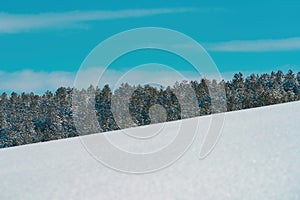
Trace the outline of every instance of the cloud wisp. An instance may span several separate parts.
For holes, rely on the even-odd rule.
[[[184,80],[200,80],[201,76],[193,72],[186,71],[184,72],[165,69],[153,71],[148,70],[143,68],[130,71],[124,71],[109,69],[104,72],[102,68],[93,67],[80,72],[84,82],[77,82],[76,85],[79,89],[84,88],[88,88],[90,84],[95,82],[90,80],[97,80],[100,87],[102,87],[106,84],[108,84],[114,89],[118,88],[123,83],[128,83],[132,85],[144,84],[168,86],[174,85],[176,81],[180,82]],[[33,92],[41,94],[48,90],[53,91],[60,87],[73,87],[76,79],[76,72],[55,71],[53,72],[41,72],[29,70],[10,72],[0,71],[0,92],[10,92],[14,91],[19,93],[24,92]],[[100,79],[100,77],[102,72],[104,73]]]
[[[277,39],[255,40],[238,40],[225,42],[215,43],[210,43],[202,45],[209,51],[226,52],[261,52],[282,51],[289,51],[300,50],[300,37],[294,37],[296,38]]]
[[[51,72],[38,72],[30,70],[25,70],[21,71],[11,72],[0,71],[0,92],[13,92],[11,91],[19,92],[35,92],[40,94],[48,90],[53,91],[62,86],[72,86],[75,75],[70,72],[59,71]]]
[[[195,8],[159,8],[155,9],[133,9],[129,10],[109,11],[102,10],[90,11],[75,11],[56,13],[25,14],[18,14],[0,13],[0,33],[14,33],[34,30],[38,29],[53,28],[60,28],[81,27],[82,23],[91,21],[104,20],[118,19],[127,18],[133,18],[149,16],[164,14],[179,13],[192,12],[199,10]]]
[[[217,76],[213,74],[205,74],[207,75],[200,74],[190,71],[178,71],[163,67],[158,66],[157,70],[151,71],[147,70],[147,65],[144,66],[137,69],[126,71],[128,72],[111,69],[104,71],[104,68],[96,67],[92,67],[86,70],[80,72],[83,77],[84,82],[75,84],[81,88],[88,88],[92,82],[89,81],[94,80],[99,80],[98,84],[101,88],[106,84],[110,85],[112,89],[116,89],[123,83],[128,83],[132,85],[142,84],[141,85],[149,84],[155,86],[161,85],[164,86],[171,86],[178,82],[185,80],[189,81],[194,80],[199,80],[203,78],[213,79]],[[19,93],[26,92],[34,92],[38,94],[43,94],[46,90],[54,91],[60,87],[73,87],[76,79],[77,72],[56,71],[50,72],[46,72],[27,70],[21,70],[23,71],[8,72],[0,71],[0,93],[5,92],[10,93],[14,91]],[[222,72],[221,75],[224,80],[231,80],[233,76],[237,71],[229,71],[227,72]],[[296,72],[299,66],[287,65],[278,68],[286,72],[289,68]],[[270,71],[255,71],[240,71],[245,75],[267,73]],[[101,73],[102,77],[100,78]]]

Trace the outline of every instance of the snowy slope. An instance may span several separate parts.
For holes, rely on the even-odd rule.
[[[204,138],[200,135],[186,154],[173,165],[157,172],[143,175],[133,175],[121,173],[105,167],[91,157],[83,147],[79,138],[75,138],[0,150],[0,200],[14,200],[67,199],[74,200],[78,199],[101,200],[111,199],[115,200],[122,199],[134,200],[149,199],[178,200],[211,199],[239,199],[300,200],[300,102],[290,103],[242,111],[226,113],[226,119],[222,135],[220,140],[211,154],[203,160],[198,159],[201,142]],[[200,128],[204,130],[208,129],[210,117],[200,117]]]

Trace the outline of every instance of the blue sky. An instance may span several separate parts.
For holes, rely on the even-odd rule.
[[[0,91],[44,91],[48,89],[52,90],[61,85],[67,86],[71,85],[77,70],[90,51],[102,41],[115,34],[129,29],[143,27],[162,27],[172,29],[183,33],[191,37],[204,46],[211,56],[224,76],[229,76],[238,71],[260,73],[281,69],[285,71],[290,68],[294,70],[300,70],[300,34],[299,17],[300,2],[294,1],[275,1],[263,2],[255,0],[247,3],[240,1],[185,1],[181,0],[173,1],[147,1],[143,0],[135,1],[93,1],[89,0],[81,1],[63,1],[53,0],[37,1],[33,0],[23,1],[1,1],[0,12]],[[123,59],[114,70],[121,70],[123,66],[136,65],[137,55],[131,59]],[[183,69],[178,66],[178,62],[166,62],[170,65],[177,65],[179,71]],[[170,57],[162,56],[161,60],[170,61]],[[140,64],[148,60],[139,56]]]

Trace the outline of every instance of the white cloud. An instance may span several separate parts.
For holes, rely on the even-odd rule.
[[[61,86],[68,87],[73,87],[76,75],[76,72],[66,72],[62,71],[48,72],[39,72],[29,70],[9,72],[0,71],[0,92],[10,92],[14,91],[19,93],[22,92],[34,92],[40,94],[44,93],[47,90],[54,91]],[[141,68],[132,70],[128,72],[112,70],[112,69],[106,71],[101,78],[99,84],[102,88],[105,84],[109,84],[113,88],[117,88],[122,83],[126,82],[132,85],[143,84],[161,85],[165,86],[172,85],[177,81],[188,80],[199,80],[200,78],[199,74],[187,71],[185,72],[178,72],[171,69],[167,69],[159,68],[159,70],[149,71],[145,66]],[[76,86],[79,88],[87,88],[91,83],[98,82],[99,77],[103,68],[90,68],[81,72],[83,77],[82,82],[77,82]]]
[[[300,40],[299,36],[294,38],[278,39],[255,40],[239,40],[224,42],[203,44],[203,45],[206,49],[210,51],[231,52],[258,52],[279,51],[285,51],[300,50]]]
[[[23,92],[32,92],[42,93],[48,90],[54,90],[61,86],[72,86],[74,77],[74,74],[70,72],[57,71],[55,72],[36,72],[29,70],[23,70],[25,71],[9,72],[0,71],[0,91],[5,91],[12,92],[10,91]]]
[[[148,84],[153,85],[172,86],[176,81],[180,82],[184,80],[198,80],[202,77],[195,72],[189,71],[180,71],[176,70],[164,65],[153,63],[148,64],[140,65],[136,67],[132,68],[127,71],[110,69],[104,71],[104,69],[100,67],[93,67],[80,71],[80,74],[76,80],[76,87],[80,89],[82,88],[86,88],[90,85],[99,85],[102,87],[106,84],[110,85],[112,89],[116,89],[123,83],[128,83],[132,85],[136,85],[140,84],[143,85]]]
[[[180,82],[184,80],[199,80],[204,77],[195,72],[189,71],[177,71],[163,65],[151,66],[154,64],[146,64],[130,70],[128,71],[123,71],[110,69],[104,72],[100,79],[101,72],[103,72],[103,68],[99,67],[90,68],[86,70],[82,70],[81,73],[82,81],[75,84],[80,88],[87,88],[91,83],[97,83],[101,88],[106,84],[110,85],[112,89],[117,88],[122,83],[128,83],[132,85],[136,85],[141,84],[141,85],[148,84],[155,86],[161,85],[166,86],[172,86],[176,81]],[[29,70],[24,70],[22,71],[10,72],[0,71],[0,92],[10,92],[14,91],[19,93],[24,92],[34,92],[38,94],[41,94],[48,90],[53,91],[62,86],[67,87],[73,87],[77,72],[53,71],[55,72],[41,72]],[[273,70],[281,69],[285,72],[289,69],[296,71],[300,66],[289,65],[285,65]],[[224,80],[231,80],[234,74],[239,71],[235,71],[233,72],[227,72],[220,74]],[[241,71],[246,76],[252,74],[270,73],[270,71],[253,71]],[[216,74],[206,74],[205,77],[211,79],[218,77]],[[100,82],[98,84],[99,78]]]
[[[125,18],[131,18],[164,14],[176,13],[191,12],[198,10],[194,8],[160,8],[156,9],[134,9],[130,10],[108,11],[99,10],[97,11],[76,11],[56,13],[25,14],[18,14],[0,13],[0,33],[12,33],[33,30],[33,29],[56,28],[61,28],[76,27],[81,26],[81,23],[89,21],[102,20],[116,19]]]

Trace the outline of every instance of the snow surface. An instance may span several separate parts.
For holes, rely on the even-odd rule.
[[[210,155],[202,161],[198,159],[201,144],[203,137],[200,133],[198,138],[188,151],[173,165],[157,172],[141,175],[136,175],[121,173],[110,169],[102,165],[90,156],[83,146],[79,138],[74,138],[37,144],[28,145],[0,150],[0,200],[6,200],[10,199],[15,200],[65,199],[76,200],[88,199],[92,200],[121,199],[140,200],[157,199],[170,200],[226,199],[267,200],[300,200],[300,102],[290,103],[248,110],[226,113],[226,119],[222,135],[217,145]],[[208,130],[210,117],[200,117],[200,129]],[[117,131],[109,134],[117,134]]]

